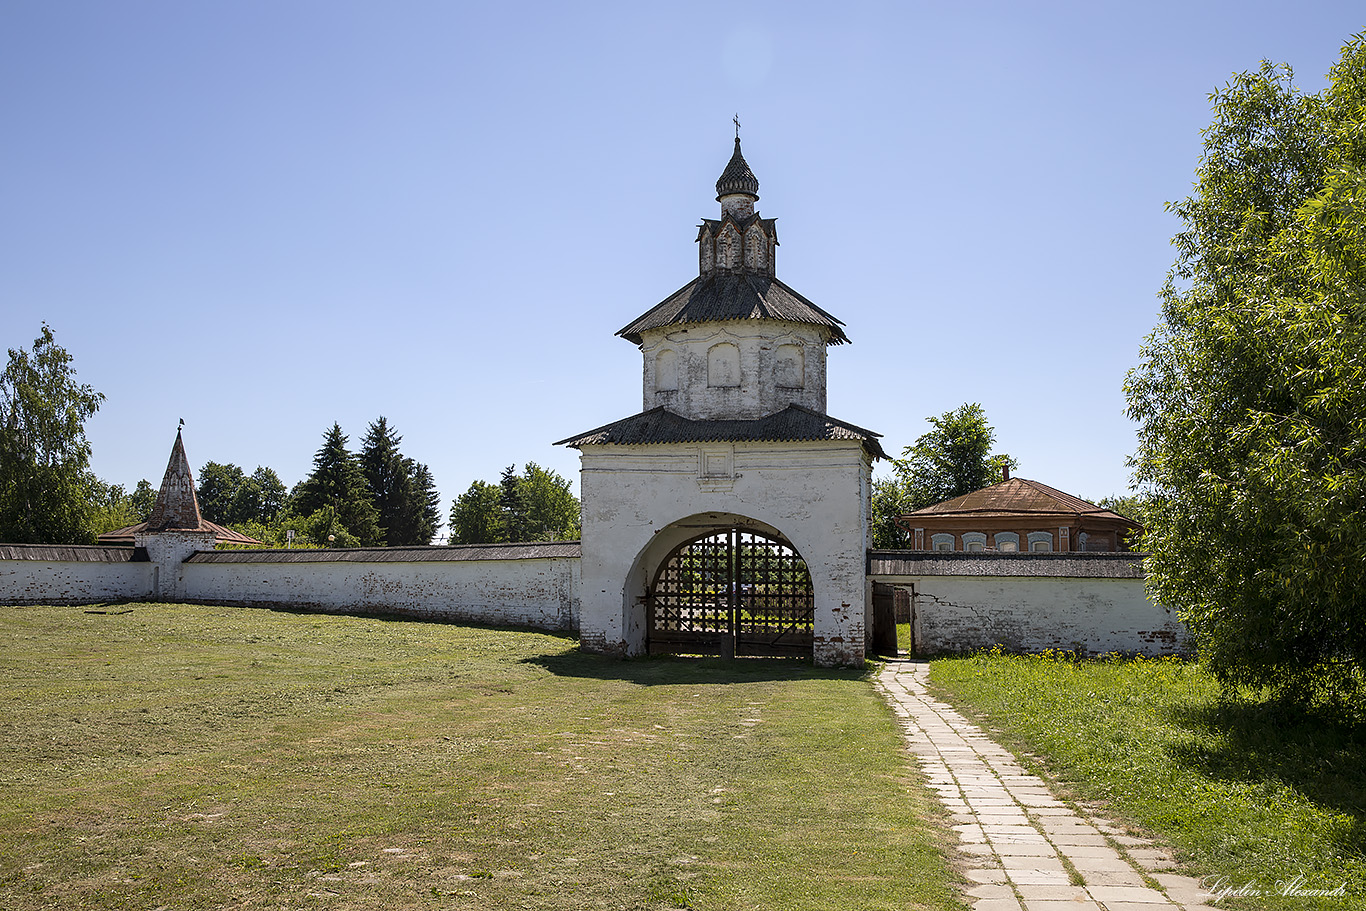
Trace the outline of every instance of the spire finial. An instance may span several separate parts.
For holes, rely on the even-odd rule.
[[[735,125],[735,138],[738,142],[739,139],[740,123],[738,119],[738,111],[733,118],[733,121]]]

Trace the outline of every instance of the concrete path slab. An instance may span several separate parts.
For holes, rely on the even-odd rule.
[[[1203,911],[1211,896],[1195,879],[1171,873],[1171,857],[1147,841],[1128,835],[1109,821],[1076,811],[1056,798],[1043,780],[1026,772],[1011,754],[951,707],[927,694],[928,662],[903,658],[888,661],[877,682],[901,723],[909,747],[947,810],[953,815],[969,887],[964,896],[976,911],[1049,911],[1066,908],[1094,911]]]

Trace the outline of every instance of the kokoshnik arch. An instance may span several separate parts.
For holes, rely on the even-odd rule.
[[[580,637],[585,649],[628,656],[670,651],[810,655],[818,665],[862,664],[871,590],[866,571],[872,462],[885,457],[876,434],[826,414],[826,349],[849,342],[840,321],[776,278],[777,223],[756,213],[759,183],[745,159],[737,136],[733,154],[716,185],[720,219],[704,219],[697,234],[699,275],[616,334],[640,348],[643,361],[643,411],[559,442],[581,450],[582,539]]]

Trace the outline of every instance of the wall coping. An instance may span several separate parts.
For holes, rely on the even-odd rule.
[[[869,549],[866,572],[870,577],[907,576],[989,576],[1144,579],[1143,564],[1147,554],[1124,552],[1069,552],[1065,553],[997,552],[946,552]]]
[[[39,544],[0,544],[0,561],[27,561],[104,563],[149,562],[145,548],[120,545],[61,545]]]
[[[309,549],[256,549],[199,551],[184,561],[193,564],[264,563],[398,563],[488,561],[543,559],[578,559],[581,555],[581,545],[578,541],[499,544],[404,547]]]

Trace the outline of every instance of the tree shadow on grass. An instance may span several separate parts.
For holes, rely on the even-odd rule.
[[[1335,717],[1324,710],[1311,710],[1274,700],[1222,699],[1207,704],[1174,706],[1169,713],[1175,722],[1200,735],[1196,740],[1167,747],[1173,761],[1216,779],[1241,783],[1269,794],[1284,785],[1319,806],[1338,812],[1353,820],[1338,840],[1338,848],[1346,855],[1366,855],[1366,723]]]
[[[702,657],[654,656],[626,660],[588,653],[574,647],[558,653],[550,653],[522,659],[523,663],[539,666],[558,676],[627,681],[641,685],[701,685],[765,681],[796,680],[859,680],[865,678],[866,670],[847,668],[816,668],[809,659],[791,658],[743,658],[727,659]]]

